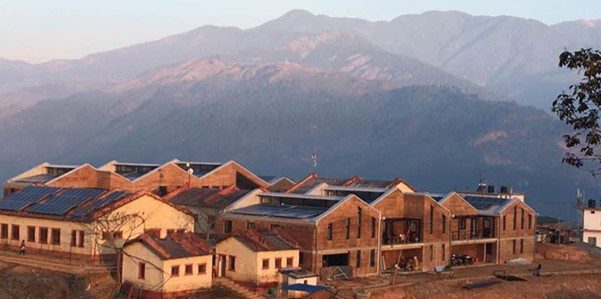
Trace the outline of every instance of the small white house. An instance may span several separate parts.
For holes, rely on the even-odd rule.
[[[601,207],[597,207],[594,204],[590,204],[588,208],[583,208],[583,242],[599,247],[601,247]]]

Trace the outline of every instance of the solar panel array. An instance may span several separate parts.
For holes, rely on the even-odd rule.
[[[282,205],[259,204],[243,208],[232,211],[233,213],[249,215],[263,216],[280,217],[287,218],[306,219],[315,217],[321,214],[327,210],[327,208],[305,207]]]
[[[49,195],[54,194],[61,190],[60,188],[44,187],[34,186],[30,186],[18,192],[12,194],[0,200],[0,210],[18,211],[23,209],[29,205],[37,202],[45,197]]]
[[[28,211],[38,213],[53,215],[62,215],[74,207],[100,195],[106,191],[98,189],[67,189],[62,192],[54,195],[49,198],[35,204],[28,208]]]
[[[508,202],[508,199],[491,197],[466,196],[463,196],[469,203],[477,209],[480,210],[487,210],[492,209],[499,208],[504,205]]]
[[[120,199],[130,195],[130,193],[123,191],[114,191],[110,193],[88,205],[80,207],[74,210],[73,215],[81,217],[95,210],[99,209],[112,203]]]

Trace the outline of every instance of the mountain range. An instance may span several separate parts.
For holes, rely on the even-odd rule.
[[[421,190],[438,191],[473,188],[480,174],[493,183],[512,185],[514,189],[527,192],[532,204],[545,214],[560,215],[571,202],[577,186],[596,192],[600,191],[588,173],[561,165],[562,139],[566,129],[547,112],[554,96],[578,77],[557,67],[557,57],[564,48],[599,47],[601,43],[601,21],[575,21],[549,26],[536,21],[510,17],[473,16],[459,12],[431,12],[402,16],[390,21],[373,22],[357,19],[330,17],[297,10],[247,31],[232,27],[204,26],[182,34],[72,60],[59,60],[38,64],[0,60],[0,178],[4,179],[42,160],[66,163],[88,162],[101,163],[111,159],[161,162],[175,157],[194,160],[239,160],[261,173],[301,177],[311,171],[309,156],[318,153],[320,174],[339,176],[361,175],[376,178],[403,177]]]

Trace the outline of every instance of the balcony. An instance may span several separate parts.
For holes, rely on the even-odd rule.
[[[416,244],[422,242],[421,221],[417,219],[403,218],[396,218],[394,219],[386,219],[384,222],[384,231],[382,237],[382,245],[395,245]]]
[[[453,219],[451,235],[452,241],[467,241],[488,239],[495,238],[495,228],[494,217],[484,216],[464,216]]]

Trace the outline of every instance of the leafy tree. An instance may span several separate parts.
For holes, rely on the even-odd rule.
[[[574,129],[571,133],[564,135],[564,140],[568,150],[563,159],[564,163],[577,167],[581,167],[587,162],[601,163],[601,155],[598,148],[601,143],[601,130],[599,123],[601,104],[601,51],[588,48],[573,52],[565,51],[559,57],[559,66],[578,71],[583,77],[578,83],[570,85],[568,90],[557,96],[552,105],[552,110],[563,121]],[[593,175],[600,172],[600,166],[592,170]]]

